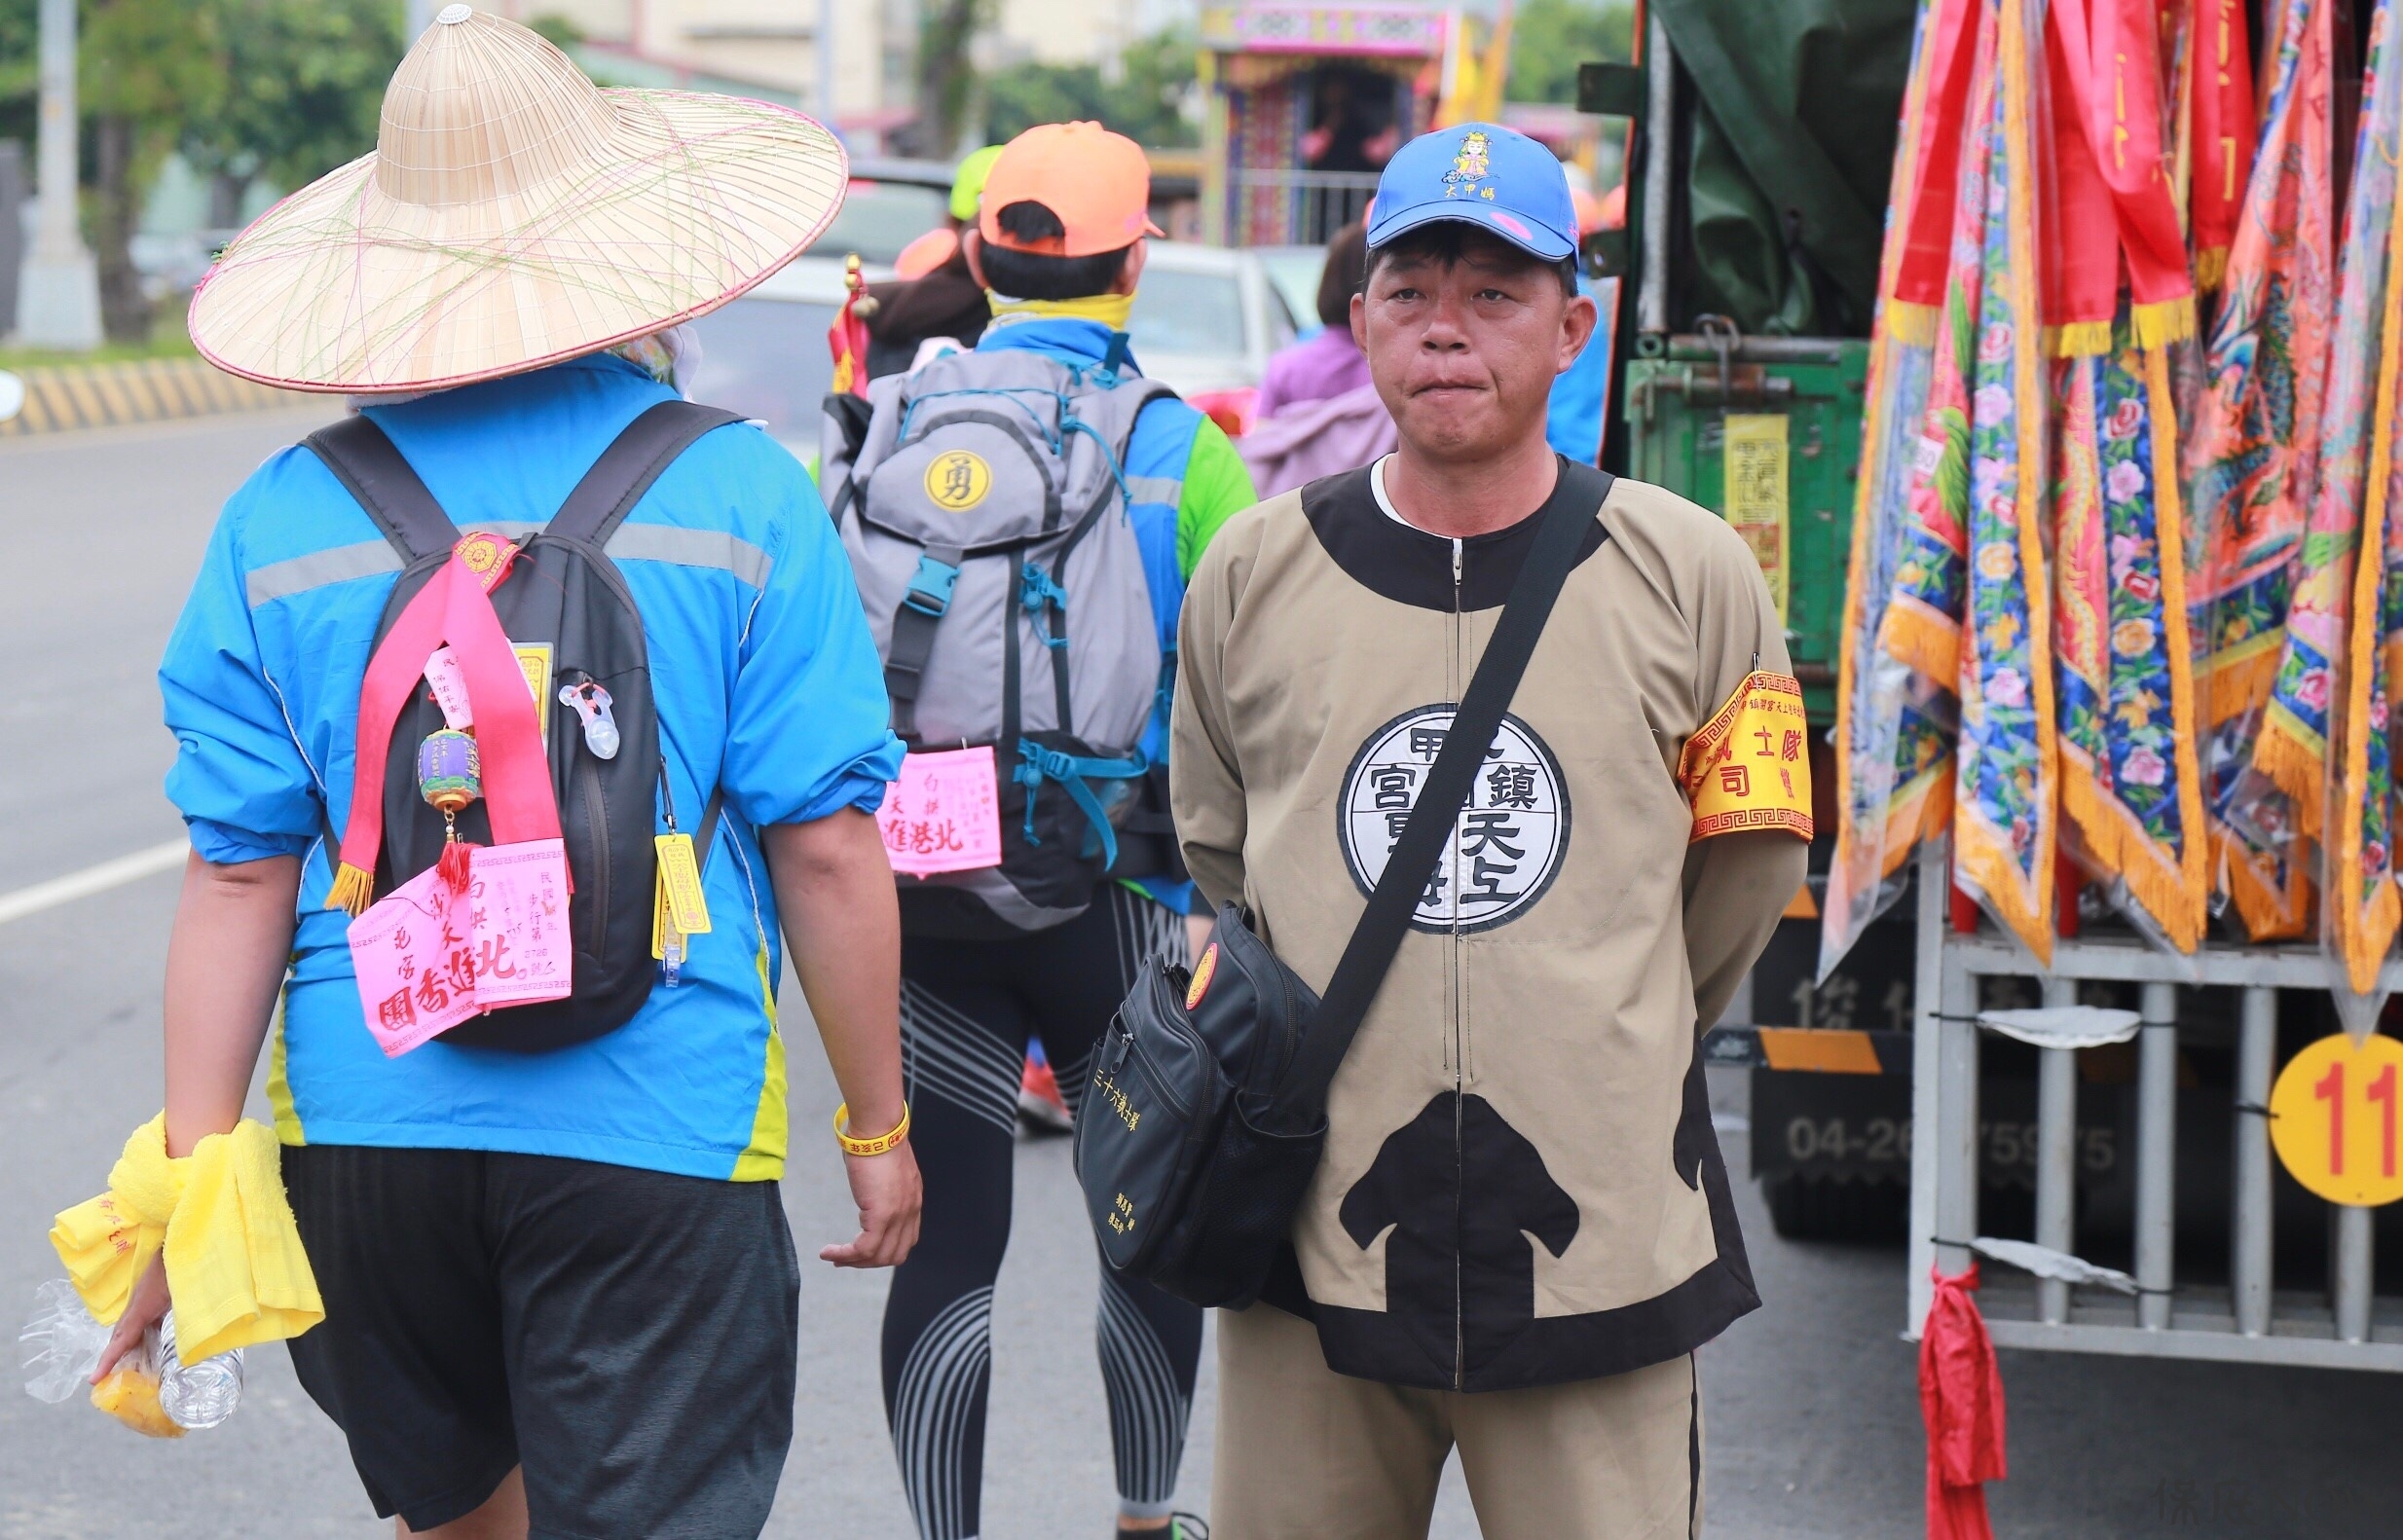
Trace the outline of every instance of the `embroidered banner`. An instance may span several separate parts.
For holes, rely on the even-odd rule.
[[[1970,401],[1966,621],[1959,634],[1960,724],[1955,805],[1955,883],[1977,897],[2043,962],[2049,962],[2052,937],[2056,749],[2049,604],[2041,525],[2045,499],[2045,415],[2039,350],[2038,263],[2033,247],[2036,216],[2030,13],[2023,0],[2003,0],[1998,14],[1978,261],[1980,276]]]
[[[2393,117],[2393,70],[2365,78],[2339,266],[2334,322],[2327,343],[2316,445],[2315,475],[2282,649],[2253,757],[2254,765],[2293,801],[2298,828],[2318,837],[2330,788],[2328,744],[2338,661],[2350,622],[2354,569],[2362,539],[2363,492],[2387,288],[2386,234],[2396,188],[2390,129],[2382,135],[2379,121]],[[2387,98],[2383,113],[2371,92],[2383,90]]]
[[[2202,560],[2188,593],[2203,653],[2197,663],[2207,723],[2222,722],[2259,707],[2267,697],[2289,596],[2288,565],[2304,530],[2317,437],[2324,360],[2334,303],[2329,38],[2332,0],[2296,0],[2287,8],[2251,181],[2231,248],[2224,294],[2205,353],[2205,386],[2185,449],[2189,510]]]
[[[2395,217],[2397,157],[2403,155],[2403,57],[2391,0],[2380,0],[2371,23],[2354,172],[2348,206],[2344,276],[2329,388],[2329,444],[2321,462],[2323,495],[2363,498],[2359,560],[2350,596],[2345,699],[2333,724],[2339,764],[2327,902],[2330,938],[2355,994],[2370,994],[2403,915],[2392,864],[2395,791],[2389,726],[2397,655],[2403,655],[2403,534],[2394,500],[2398,353],[2403,351],[2403,226]],[[2371,289],[2376,289],[2376,312],[2366,335],[2348,331]],[[2365,384],[2370,396],[2358,420],[2350,410]]]
[[[1950,711],[1939,729],[1912,700],[1950,701],[1938,686],[1878,647],[1892,587],[1910,483],[1911,450],[1927,405],[1932,359],[1933,305],[1914,307],[1898,296],[1897,280],[1911,238],[1911,212],[1935,159],[1941,159],[1947,181],[1957,185],[1961,126],[1956,116],[1941,158],[1921,149],[1932,136],[1930,95],[1937,63],[1976,34],[1971,0],[1938,0],[1920,11],[1899,129],[1866,391],[1863,463],[1856,491],[1838,674],[1834,756],[1837,825],[1822,912],[1820,976],[1827,977],[1877,912],[1883,884],[1924,833],[1949,825]],[[1951,191],[1948,185],[1939,241],[1948,241]]]
[[[2126,884],[2127,893],[2177,948],[2190,952],[2201,940],[2207,918],[2209,867],[2194,719],[2194,690],[2185,627],[2163,619],[2184,615],[2183,539],[2173,468],[2175,425],[2163,348],[2140,348],[2125,311],[2115,328],[2115,350],[2106,357],[2066,359],[2055,365],[2057,473],[2054,490],[2055,629],[2063,807],[2092,859]]]
[[[2203,361],[2204,381],[2185,448],[2189,528],[2189,603],[2203,746],[2202,763],[2215,853],[2239,917],[2254,940],[2303,935],[2308,916],[2308,863],[2294,842],[2300,809],[2248,772],[2261,711],[2277,669],[2314,471],[2329,330],[2333,320],[2332,0],[2289,0],[2270,18],[2277,50],[2264,76],[2260,136],[2231,244],[2223,292]]]

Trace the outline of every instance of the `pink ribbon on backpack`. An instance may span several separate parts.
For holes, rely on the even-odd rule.
[[[351,809],[340,847],[340,863],[325,906],[360,915],[372,900],[375,866],[381,848],[386,772],[396,719],[418,686],[432,653],[447,642],[461,667],[472,712],[485,798],[496,844],[561,839],[561,825],[538,718],[520,664],[488,596],[510,572],[517,547],[481,531],[462,537],[443,566],[404,608],[371,659],[362,681]]]

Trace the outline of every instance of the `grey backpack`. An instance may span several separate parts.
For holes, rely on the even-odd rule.
[[[909,374],[873,381],[865,428],[831,397],[821,474],[884,664],[895,730],[913,752],[993,746],[998,773],[1003,859],[998,867],[919,877],[899,874],[905,930],[923,936],[996,937],[1048,928],[1081,914],[1118,854],[1115,824],[1126,816],[1147,764],[1138,747],[1163,685],[1163,661],[1143,562],[1127,507],[1124,456],[1142,407],[1173,392],[1158,382],[1071,367],[1029,350],[945,355]]]

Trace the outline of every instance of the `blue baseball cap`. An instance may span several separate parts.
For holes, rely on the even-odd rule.
[[[1374,249],[1422,225],[1446,219],[1473,223],[1544,261],[1557,262],[1575,253],[1577,221],[1566,170],[1550,150],[1521,132],[1493,124],[1471,123],[1424,134],[1400,147],[1384,168],[1374,200],[1366,242]]]

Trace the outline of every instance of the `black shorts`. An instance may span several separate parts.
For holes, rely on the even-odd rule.
[[[471,1513],[522,1463],[535,1540],[755,1537],[764,1527],[791,1438],[796,1366],[798,1268],[777,1184],[697,1179],[566,1158],[458,1151],[315,1146],[282,1151],[283,1176],[327,1318],[289,1345],[303,1388],[341,1428],[375,1511],[424,1530]]]

